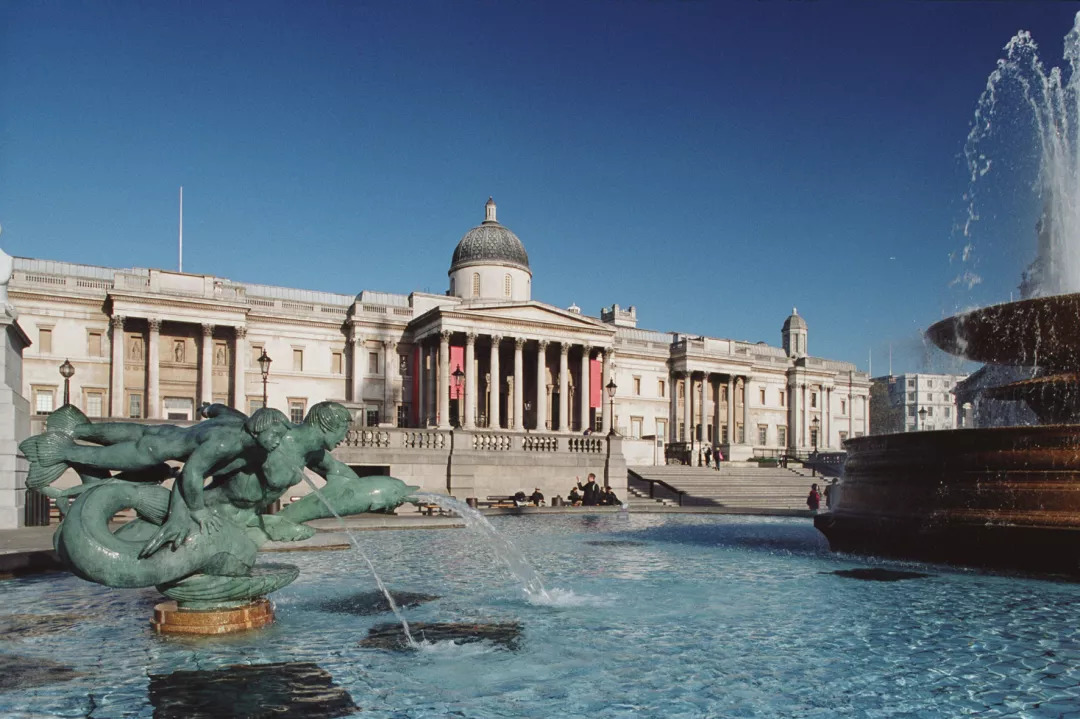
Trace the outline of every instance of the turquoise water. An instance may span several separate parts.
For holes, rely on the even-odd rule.
[[[410,623],[476,622],[521,627],[512,649],[496,643],[435,642],[413,653],[360,647],[370,628],[393,621],[393,615],[327,611],[324,602],[346,610],[376,587],[362,560],[352,550],[266,556],[267,560],[296,562],[303,570],[297,583],[275,594],[278,623],[253,635],[213,640],[163,639],[150,633],[147,620],[158,595],[150,590],[110,590],[61,574],[0,582],[0,622],[18,628],[28,615],[47,615],[37,631],[7,631],[0,640],[7,663],[46,660],[62,664],[78,675],[28,679],[0,690],[0,717],[204,717],[161,687],[235,664],[312,663],[300,678],[229,682],[230,671],[216,672],[209,693],[222,686],[218,716],[512,717],[1080,717],[1080,585],[832,555],[808,519],[674,515],[495,517],[493,520],[542,575],[552,600],[531,604],[505,566],[495,561],[478,535],[465,530],[364,532],[357,535],[391,591],[438,597],[403,610]],[[891,581],[866,581],[833,573],[867,566],[929,575]],[[304,684],[321,667],[320,687]]]

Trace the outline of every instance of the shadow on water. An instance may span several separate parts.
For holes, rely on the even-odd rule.
[[[629,541],[656,542],[753,549],[774,552],[778,551],[810,555],[830,555],[828,541],[808,522],[790,522],[744,521],[689,525],[669,524],[618,533]]]
[[[522,624],[518,622],[502,622],[495,623],[411,623],[411,630],[417,640],[430,642],[451,641],[460,644],[487,642],[504,649],[516,650],[522,631]],[[401,625],[389,623],[374,626],[369,631],[369,636],[359,643],[361,647],[401,651],[414,649],[407,644]]]
[[[165,675],[151,675],[148,692],[155,719],[206,719],[271,717],[289,719],[328,719],[349,716],[358,710],[348,692],[334,685],[330,674],[313,662],[289,662],[254,665],[236,665],[214,670],[200,671],[179,671]]]
[[[934,575],[919,572],[878,568],[857,568],[848,570],[838,570],[830,572],[822,572],[822,574],[831,574],[841,577],[867,581],[890,582],[933,577]]]
[[[328,599],[315,605],[316,609],[325,612],[347,614],[358,616],[370,616],[393,611],[386,597],[380,591],[369,591],[342,597]],[[439,595],[400,591],[395,591],[391,593],[399,608],[415,607],[425,603],[439,599]]]
[[[0,692],[47,685],[71,680],[84,675],[69,667],[44,659],[11,655],[0,655]]]
[[[618,547],[628,547],[647,546],[646,542],[634,540],[587,540],[585,544],[595,546]]]
[[[41,636],[47,634],[70,631],[91,618],[87,615],[77,614],[45,614],[41,615],[23,614],[0,615],[0,636],[7,640]]]

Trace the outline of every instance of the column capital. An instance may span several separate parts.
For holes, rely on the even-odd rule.
[[[122,331],[124,327],[124,323],[125,317],[121,315],[112,315],[110,318],[110,324],[112,328]]]
[[[564,356],[564,357],[568,356],[570,348],[570,344],[566,342],[560,342],[560,355]]]
[[[215,326],[212,324],[206,323],[201,324],[202,332],[203,337],[211,337],[213,333]]]
[[[235,336],[236,339],[241,340],[245,339],[248,331],[246,326],[241,325],[234,328]]]
[[[610,357],[615,355],[615,351],[616,351],[614,346],[608,346],[604,348],[605,355]]]
[[[440,343],[449,343],[450,339],[452,335],[452,332],[448,330],[443,330],[439,332]]]
[[[348,339],[349,342],[357,344],[364,342],[364,337],[362,333],[355,326],[351,326],[349,330]]]
[[[496,334],[490,336],[491,338],[491,342],[493,347],[498,347],[503,340],[503,336]]]
[[[538,341],[538,347],[541,352],[546,351],[547,347],[549,346],[550,342],[549,340],[542,339]]]
[[[160,332],[162,322],[159,318],[151,317],[147,319],[148,324],[149,332],[156,333]]]
[[[527,340],[522,337],[514,337],[515,350],[522,350]]]
[[[475,332],[466,332],[466,345],[474,345],[476,340],[477,336]]]
[[[382,343],[385,350],[390,351],[396,350],[398,342],[394,340],[383,340]]]

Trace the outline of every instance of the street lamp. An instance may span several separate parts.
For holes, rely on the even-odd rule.
[[[66,405],[70,403],[70,378],[75,374],[75,369],[68,359],[65,359],[65,362],[60,365],[59,371],[64,380],[64,404]]]
[[[925,422],[927,414],[927,409],[924,407],[917,412],[920,418],[918,429],[923,430],[925,426]]]
[[[812,435],[813,440],[814,462],[812,465],[812,476],[816,476],[816,464],[817,460],[819,431],[821,422],[819,417],[815,416],[811,423],[813,428]]]
[[[613,407],[617,386],[612,376],[605,388],[610,400],[610,421],[609,436],[613,436],[617,434],[615,426],[615,420]]]
[[[464,380],[465,375],[459,363],[452,375],[452,381],[455,392],[454,391],[455,397],[458,401],[458,425],[460,428],[462,421],[463,409],[461,405],[461,390]]]
[[[260,355],[257,359],[261,373],[263,389],[263,408],[267,407],[268,402],[267,393],[267,381],[272,361],[270,357],[268,356],[264,346]]]

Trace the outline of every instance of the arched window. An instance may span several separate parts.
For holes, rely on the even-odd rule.
[[[480,275],[477,273],[473,273],[472,278],[472,296],[477,298],[480,294]]]
[[[452,276],[450,279],[450,283],[449,292],[453,296],[455,292],[455,280]]]
[[[507,298],[512,296],[512,279],[510,274],[505,274],[504,279],[504,294]]]

